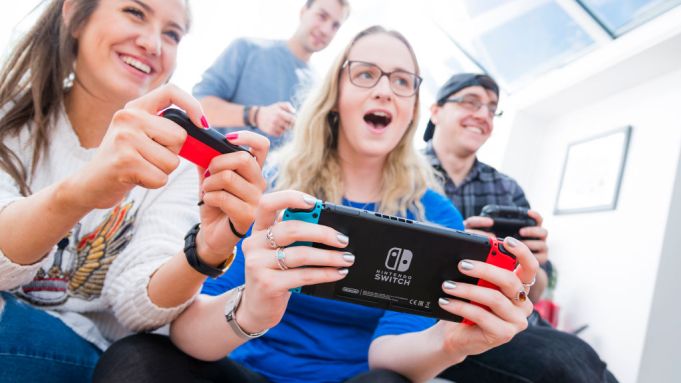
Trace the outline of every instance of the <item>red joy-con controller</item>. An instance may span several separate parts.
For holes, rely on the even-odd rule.
[[[515,256],[508,252],[503,245],[503,240],[495,239],[489,239],[491,247],[490,251],[485,262],[498,267],[512,271],[516,265],[516,260]],[[499,287],[483,279],[479,279],[477,285],[480,286],[499,290]],[[471,325],[476,323],[464,318],[462,323]],[[488,310],[491,310],[486,306],[476,302],[470,302]]]
[[[217,155],[239,151],[244,151],[248,152],[247,148],[229,143],[223,135],[214,129],[208,128],[201,128],[194,125],[188,117],[185,112],[175,108],[169,108],[162,111],[160,115],[174,122],[179,125],[187,131],[187,138],[180,151],[179,155],[195,164],[207,169],[211,161]]]

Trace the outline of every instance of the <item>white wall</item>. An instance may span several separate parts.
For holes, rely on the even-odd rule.
[[[681,227],[681,157],[680,157],[668,220],[666,233],[659,265],[657,278],[645,345],[639,373],[639,382],[678,382],[681,375],[681,365],[677,356],[681,342],[681,332],[678,327],[681,322],[681,307],[678,303],[681,290],[681,279],[678,274],[681,269],[681,259],[679,255],[681,247],[681,237],[678,232]]]
[[[681,68],[677,52],[670,54],[664,43],[679,42],[676,36],[626,59],[594,73],[588,73],[581,79],[552,94],[526,101],[515,117],[507,143],[502,169],[516,178],[525,189],[531,202],[545,217],[545,225],[549,230],[550,255],[559,270],[558,289],[555,297],[562,309],[561,327],[570,330],[585,324],[590,326],[582,335],[600,354],[622,383],[636,382],[639,371],[654,293],[681,145],[681,125],[678,112],[681,99],[681,70],[668,72],[669,67]],[[633,126],[626,167],[623,177],[617,209],[612,211],[565,215],[552,215],[566,150],[569,143],[627,125]],[[621,81],[613,81],[611,73],[622,73]],[[654,346],[645,352],[656,352]],[[665,354],[652,357],[671,357]],[[553,113],[546,113],[549,106]]]

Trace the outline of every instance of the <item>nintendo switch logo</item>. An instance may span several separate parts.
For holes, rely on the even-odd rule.
[[[404,272],[408,270],[410,266],[413,257],[413,253],[409,250],[395,247],[390,249],[386,258],[385,265],[388,269],[393,271]]]

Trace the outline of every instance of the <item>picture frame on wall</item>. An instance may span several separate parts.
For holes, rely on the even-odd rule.
[[[630,125],[592,137],[574,142],[568,145],[559,188],[554,209],[554,214],[568,214],[612,210],[616,209],[622,177],[624,172],[632,129]]]

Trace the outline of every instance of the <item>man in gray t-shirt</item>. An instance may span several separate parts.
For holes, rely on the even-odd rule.
[[[225,132],[250,128],[268,137],[273,148],[278,146],[285,141],[287,130],[292,127],[295,117],[295,110],[292,104],[298,104],[296,97],[304,87],[311,85],[312,75],[308,63],[312,54],[325,48],[332,40],[343,21],[347,18],[349,11],[347,0],[307,0],[300,13],[300,22],[294,34],[287,40],[261,40],[242,38],[236,40],[220,55],[216,61],[203,75],[202,80],[193,88],[193,94],[201,103],[211,125],[218,128],[226,128]]]

